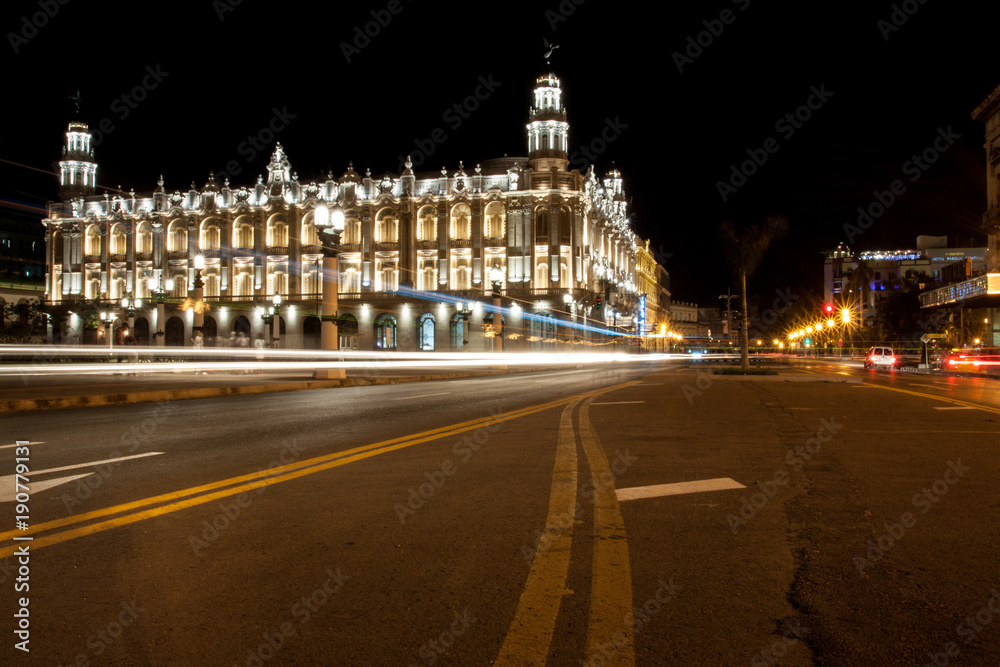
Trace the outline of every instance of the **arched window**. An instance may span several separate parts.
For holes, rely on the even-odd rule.
[[[345,213],[345,228],[342,235],[342,244],[361,244],[361,224],[355,211],[349,211]]]
[[[505,210],[503,205],[499,202],[494,202],[488,205],[486,209],[484,235],[487,238],[501,238],[505,236]]]
[[[288,247],[288,227],[282,214],[277,214],[272,216],[268,221],[267,234],[266,238],[268,247]]]
[[[419,318],[417,335],[418,345],[418,349],[428,351],[434,350],[435,338],[435,319],[432,314],[426,313]]]
[[[377,214],[376,218],[375,241],[380,243],[393,242],[398,241],[398,219],[394,210],[390,209],[383,209]]]
[[[110,254],[125,254],[127,251],[127,242],[124,224],[116,223],[111,227],[111,242],[109,250]]]
[[[536,209],[535,220],[535,228],[536,242],[547,242],[547,239],[549,231],[549,218],[547,209],[543,208]]]
[[[302,245],[320,245],[320,239],[315,224],[314,212],[309,212],[303,219],[301,227],[301,241]]]
[[[100,228],[96,225],[91,225],[87,227],[85,238],[85,246],[84,255],[98,255],[101,253],[100,234]]]
[[[391,315],[387,314],[382,314],[377,317],[374,323],[374,345],[376,350],[396,350],[396,330],[397,326],[395,318]]]
[[[135,246],[136,253],[152,253],[152,247],[153,243],[152,236],[152,230],[150,222],[144,221],[139,224],[136,229]]]
[[[202,222],[200,233],[200,241],[199,246],[201,250],[219,250],[221,241],[221,232],[217,219],[209,218]]]
[[[452,208],[452,224],[451,226],[453,239],[471,239],[471,208],[466,204],[459,204]]]
[[[345,350],[354,350],[358,349],[358,323],[356,319],[353,315],[348,314],[341,317],[338,323],[338,328],[339,348]]]
[[[572,226],[572,216],[570,210],[567,208],[562,208],[559,212],[559,223],[560,243],[565,245],[570,243]]]
[[[433,241],[437,241],[437,217],[434,207],[426,206],[421,209],[418,215],[418,223],[417,236],[418,240]]]
[[[249,217],[245,216],[238,217],[233,225],[233,247],[241,249],[254,249],[254,228],[252,222]]]
[[[168,252],[183,252],[187,251],[187,223],[183,220],[173,220],[168,227]]]

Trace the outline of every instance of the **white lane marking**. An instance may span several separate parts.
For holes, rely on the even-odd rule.
[[[717,478],[704,480],[620,489],[616,492],[619,501],[701,492],[745,488],[745,486],[729,478]]]
[[[388,399],[391,400],[408,400],[434,396],[447,395],[452,392],[438,392],[440,393],[435,393],[413,396],[408,396]]]
[[[31,476],[42,474],[58,472],[82,468],[123,461],[164,454],[164,452],[149,452],[142,454],[122,457],[98,461],[77,464],[55,468],[40,470],[33,470],[28,474]]]
[[[0,449],[10,448],[14,448],[20,446],[25,446],[23,445],[19,445],[15,444],[5,445],[0,446]],[[43,441],[33,441],[28,443],[29,446],[37,445],[46,443]]]
[[[28,486],[32,495],[53,487],[68,483],[83,478],[90,476],[95,473],[89,472],[76,475],[39,481],[29,481]],[[14,502],[16,497],[16,491],[15,476],[0,477],[0,503],[7,502]],[[21,489],[23,493],[23,485]]]
[[[632,404],[643,404],[647,401],[619,401],[615,402],[596,402],[590,404],[592,405],[609,405]]]
[[[973,407],[959,406],[953,407],[935,407],[934,410],[971,410],[978,409]]]

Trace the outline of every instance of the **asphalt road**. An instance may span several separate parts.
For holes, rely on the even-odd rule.
[[[1000,663],[999,583],[1000,505],[997,500],[1000,385],[986,380],[868,371],[830,362],[801,361],[774,378],[742,379],[712,375],[708,366],[645,364],[394,385],[5,415],[5,439],[29,439],[29,531],[15,530],[15,502],[1,503],[0,617],[6,619],[0,664],[90,665],[600,665],[996,664]],[[14,648],[21,596],[28,597],[30,654]],[[17,592],[17,547],[29,548],[29,590]],[[15,473],[15,448],[0,449],[0,477]]]

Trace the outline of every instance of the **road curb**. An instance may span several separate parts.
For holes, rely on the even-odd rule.
[[[78,396],[41,399],[20,399],[0,402],[0,414],[88,407],[127,405],[142,403],[210,398],[335,388],[378,385],[425,381],[458,379],[544,370],[537,368],[489,370],[460,373],[364,378],[351,377],[335,380],[308,380],[270,384],[221,387],[209,387],[163,390],[144,392],[99,394],[91,396]]]

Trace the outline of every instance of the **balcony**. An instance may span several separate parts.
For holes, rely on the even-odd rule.
[[[289,246],[267,246],[267,254],[274,255],[287,256],[289,251]]]
[[[399,242],[375,242],[375,251],[399,251]]]
[[[438,246],[438,242],[435,240],[421,240],[417,242],[417,250],[423,250],[436,249]]]
[[[450,248],[472,248],[472,239],[450,239]]]
[[[341,243],[339,247],[339,252],[361,252],[361,243]]]
[[[127,254],[123,253],[115,253],[109,255],[109,262],[127,262]]]
[[[485,247],[503,247],[507,244],[505,238],[501,237],[486,237],[484,240]]]
[[[184,260],[189,258],[189,254],[187,250],[182,250],[178,251],[168,251],[168,259],[173,260]]]
[[[1000,273],[989,273],[968,280],[925,292],[919,295],[921,308],[930,308],[960,303],[977,307],[985,305],[986,297],[1000,297]],[[993,298],[989,301],[997,301],[1000,306],[1000,299]],[[978,303],[972,304],[968,303],[974,300]]]
[[[152,261],[153,257],[153,252],[137,252],[135,256],[137,261]]]

